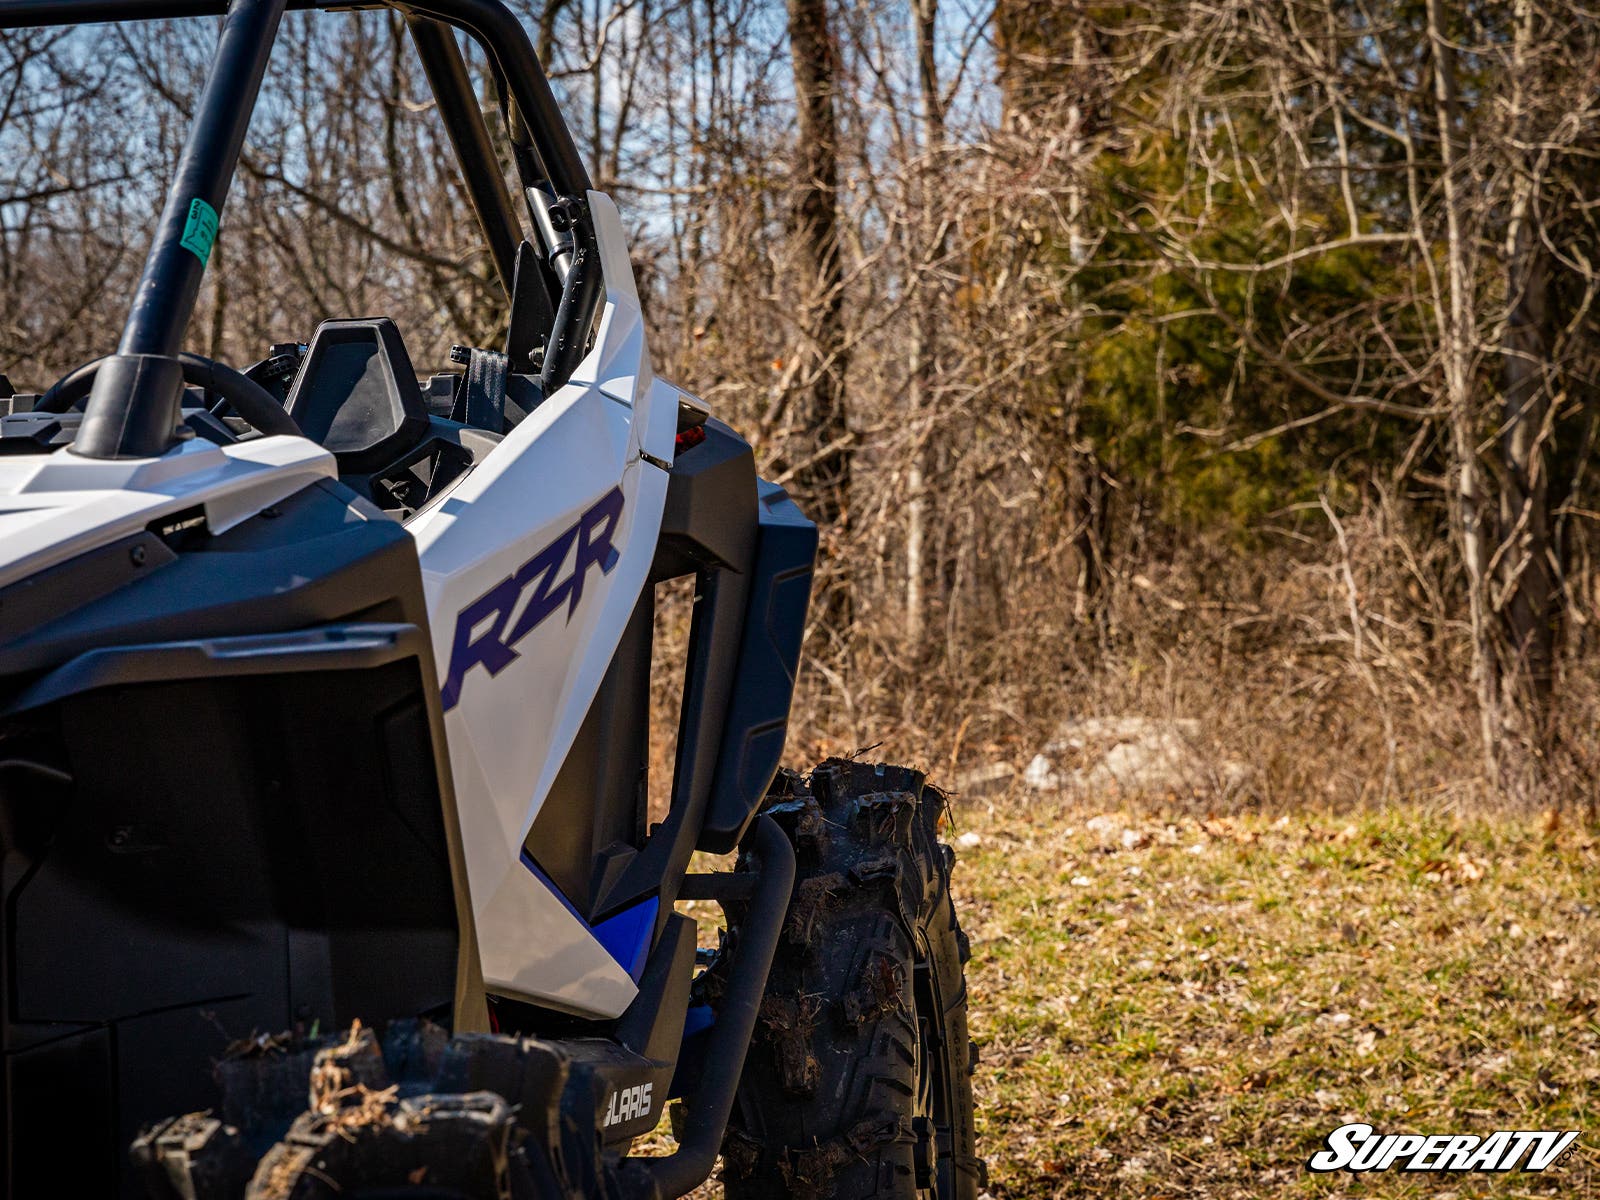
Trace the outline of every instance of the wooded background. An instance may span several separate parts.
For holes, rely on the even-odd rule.
[[[813,749],[880,743],[958,777],[983,760],[1021,762],[1069,716],[1135,714],[1199,718],[1216,773],[1195,804],[1593,803],[1600,717],[1596,300],[1600,277],[1600,11],[1570,0],[1087,4],[1056,0],[517,0],[600,188],[614,194],[629,226],[657,367],[753,438],[762,464],[825,526],[825,559],[795,731]],[[241,367],[332,314],[394,316],[421,370],[442,368],[449,343],[499,344],[502,301],[400,19],[374,12],[288,16],[222,225],[189,346]],[[0,367],[25,391],[112,347],[218,26],[194,22],[0,34]]]

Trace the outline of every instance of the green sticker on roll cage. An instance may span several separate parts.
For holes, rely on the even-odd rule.
[[[198,257],[203,265],[207,262],[219,228],[219,218],[215,209],[202,199],[196,198],[191,201],[184,230],[180,244]]]

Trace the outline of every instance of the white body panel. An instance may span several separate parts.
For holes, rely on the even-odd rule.
[[[0,587],[4,587],[96,547],[139,532],[154,519],[199,505],[205,508],[209,529],[219,533],[320,479],[336,479],[335,460],[329,452],[301,437],[273,437],[222,447],[197,439],[184,442],[161,458],[106,461],[79,457],[64,448],[48,456],[0,457]]]
[[[461,677],[458,701],[446,711],[446,726],[485,981],[489,988],[597,1016],[618,1016],[637,993],[634,982],[580,921],[520,860],[523,844],[623,634],[654,557],[667,481],[666,472],[642,459],[640,451],[670,462],[676,430],[678,391],[653,377],[635,288],[615,208],[606,196],[590,193],[606,284],[606,305],[594,347],[566,386],[549,398],[437,504],[413,518],[441,680],[449,677],[459,614],[561,536],[598,500],[620,485],[624,504],[610,539],[619,556],[611,571],[584,570],[577,607],[562,606],[514,645],[517,658],[496,674],[475,665]],[[563,581],[578,567],[574,546],[556,572]],[[531,599],[532,587],[522,591],[507,628]]]

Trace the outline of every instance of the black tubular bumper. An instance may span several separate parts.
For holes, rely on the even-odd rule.
[[[697,1086],[684,1100],[685,1121],[677,1153],[659,1158],[633,1160],[650,1174],[663,1197],[681,1197],[710,1176],[729,1118],[777,944],[788,909],[796,872],[795,852],[778,824],[769,816],[758,817],[741,846],[756,862],[760,872],[741,926],[736,973],[721,1002]]]

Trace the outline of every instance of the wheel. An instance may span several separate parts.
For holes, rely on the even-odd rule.
[[[151,1200],[393,1200],[402,1194],[409,1200],[612,1200],[622,1195],[646,1195],[625,1166],[602,1162],[593,1117],[601,1081],[549,1042],[491,1034],[448,1034],[425,1021],[393,1021],[381,1041],[360,1025],[311,1045],[295,1046],[287,1039],[254,1039],[220,1063],[221,1114],[193,1113],[161,1122],[143,1131],[130,1148],[134,1164]]]
[[[807,777],[782,773],[766,806],[795,846],[799,873],[723,1147],[723,1182],[728,1200],[772,1200],[772,1196],[973,1200],[986,1182],[984,1162],[976,1155],[971,1077],[976,1055],[968,1034],[964,964],[971,955],[949,895],[953,852],[936,837],[946,798],[909,768],[828,760]],[[700,980],[701,995],[715,1007],[720,980],[715,961]],[[736,914],[730,914],[729,942],[737,940]]]

